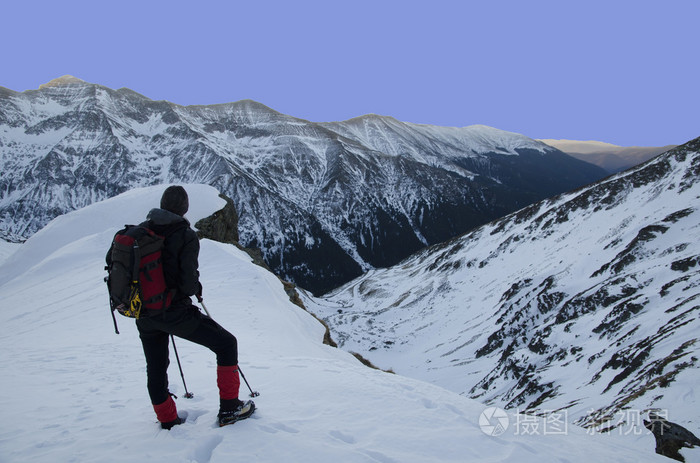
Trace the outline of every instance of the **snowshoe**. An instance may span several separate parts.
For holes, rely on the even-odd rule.
[[[248,400],[245,402],[239,401],[240,403],[234,410],[226,411],[220,411],[218,415],[218,421],[220,427],[226,426],[245,419],[251,416],[255,410],[255,406],[254,401]]]

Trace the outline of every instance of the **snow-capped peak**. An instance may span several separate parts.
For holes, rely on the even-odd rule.
[[[39,86],[39,90],[47,88],[74,85],[87,85],[88,83],[82,80],[71,75],[65,75],[58,78],[52,80]]]

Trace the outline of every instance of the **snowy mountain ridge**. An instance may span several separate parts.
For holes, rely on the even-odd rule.
[[[643,165],[581,189],[533,205],[465,235],[421,251],[392,268],[372,271],[319,299],[308,299],[308,307],[328,323],[333,337],[343,349],[360,353],[379,367],[424,380],[493,405],[535,413],[553,410],[566,411],[571,422],[594,429],[623,427],[626,413],[666,409],[672,421],[698,426],[695,386],[700,381],[699,302],[700,292],[700,139],[696,139]]]
[[[173,182],[210,184],[232,199],[240,216],[240,238],[243,245],[260,249],[267,264],[281,276],[317,293],[325,292],[373,268],[390,266],[426,245],[438,243],[538,200],[584,185],[605,176],[605,171],[524,136],[481,126],[450,128],[403,123],[386,116],[365,116],[344,122],[316,123],[288,116],[250,100],[207,106],[181,106],[165,101],[153,101],[129,89],[114,90],[65,76],[40,89],[18,92],[0,87],[0,235],[9,241],[23,241],[55,217],[137,187]]]
[[[292,303],[277,276],[251,262],[251,258],[237,247],[205,239],[201,240],[200,269],[206,304],[213,317],[238,337],[240,365],[253,389],[259,391],[256,412],[250,419],[221,429],[217,426],[218,396],[213,352],[179,339],[176,344],[192,400],[183,398],[184,386],[171,354],[170,390],[180,397],[176,405],[187,421],[167,432],[157,424],[146,390],[145,361],[133,320],[119,317],[120,336],[114,334],[103,277],[104,256],[115,231],[125,223],[138,222],[159,199],[165,186],[136,189],[57,218],[16,249],[0,267],[0,325],[0,365],[5,391],[0,397],[4,425],[0,429],[0,460],[42,462],[73,461],[128,462],[138,461],[211,463],[237,461],[275,462],[286,461],[401,462],[411,463],[480,461],[537,463],[547,461],[586,463],[592,459],[623,462],[667,461],[653,452],[654,438],[648,433],[602,436],[588,434],[575,426],[555,433],[532,432],[532,425],[544,426],[544,419],[527,419],[528,429],[517,426],[524,418],[512,413],[500,416],[493,425],[481,422],[487,407],[473,400],[420,381],[367,368],[347,353],[321,343],[325,328],[308,313]],[[192,201],[187,217],[194,223],[224,205],[216,189],[205,185],[185,185]],[[492,435],[500,422],[506,426],[501,435]],[[241,397],[248,393],[243,384]]]

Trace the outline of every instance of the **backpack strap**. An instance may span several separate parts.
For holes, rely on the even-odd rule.
[[[132,282],[137,285],[138,282],[138,278],[140,266],[141,257],[140,248],[137,240],[134,239],[133,249],[134,253],[134,259],[132,273]]]

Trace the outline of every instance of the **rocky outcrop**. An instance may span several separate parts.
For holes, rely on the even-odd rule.
[[[656,453],[678,461],[684,462],[686,461],[679,451],[683,448],[693,448],[700,445],[700,440],[689,430],[660,416],[653,412],[649,413],[649,420],[644,420],[644,426],[652,432],[656,441]]]
[[[207,238],[216,241],[226,243],[238,244],[239,240],[238,225],[239,218],[233,200],[220,193],[220,197],[226,201],[224,208],[205,218],[198,221],[195,225],[199,238]]]

